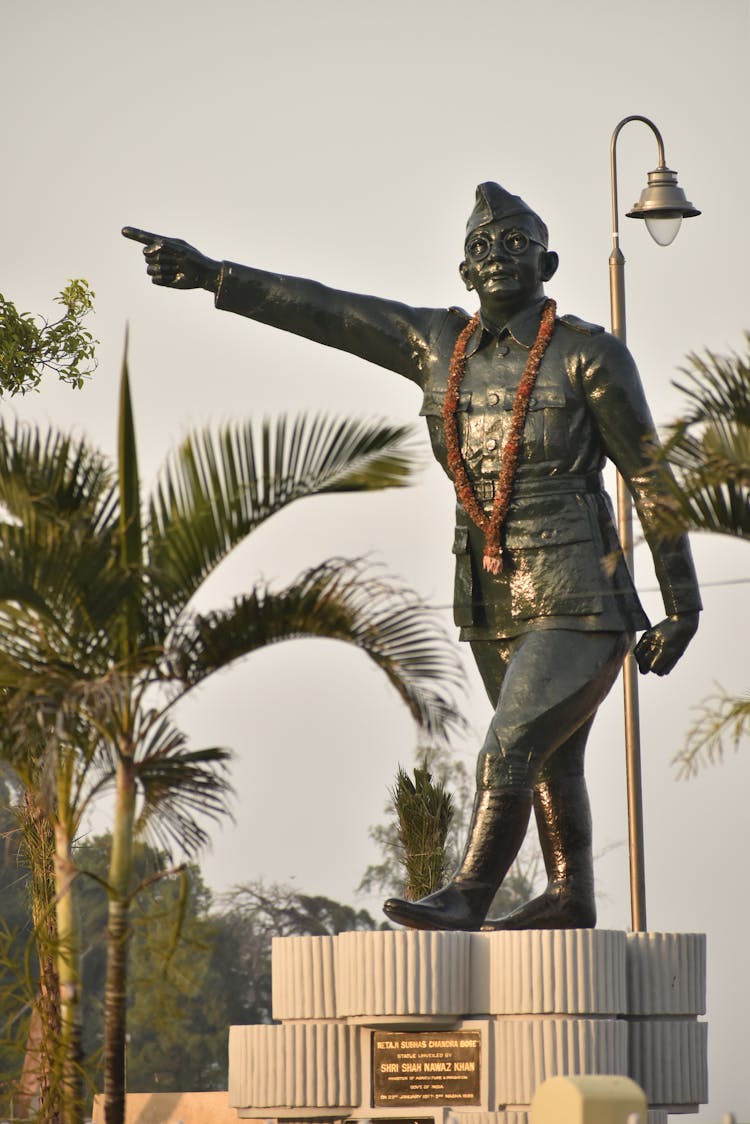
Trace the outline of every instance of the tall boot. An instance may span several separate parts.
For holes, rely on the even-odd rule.
[[[534,809],[548,881],[543,894],[504,917],[495,920],[489,919],[482,927],[484,931],[497,930],[593,928],[596,923],[592,847],[592,830],[589,800],[583,776],[569,776],[540,783],[534,790]]]
[[[493,898],[521,846],[527,829],[531,808],[531,791],[490,788],[477,791],[468,837],[461,864],[448,885],[416,902],[393,898],[384,903],[384,911],[391,920],[415,929],[477,930],[484,920]]]

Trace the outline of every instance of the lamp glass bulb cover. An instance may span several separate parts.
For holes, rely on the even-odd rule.
[[[682,215],[660,215],[654,214],[645,216],[645,224],[651,236],[659,246],[668,246],[674,241],[680,228],[682,220]]]

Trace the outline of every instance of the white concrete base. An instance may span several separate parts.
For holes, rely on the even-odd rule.
[[[337,937],[276,939],[273,948],[273,1013],[282,1025],[232,1028],[230,1036],[229,1100],[241,1117],[305,1120],[424,1118],[439,1124],[528,1124],[527,1113],[536,1088],[549,1077],[586,1074],[630,1076],[645,1090],[650,1105],[649,1124],[665,1124],[667,1112],[695,1111],[707,1098],[707,1027],[697,1017],[705,1012],[705,937],[695,934],[632,934],[599,930],[475,934],[405,931],[345,933]],[[372,1041],[375,1030],[439,1032],[434,1028],[482,1030],[481,1091],[472,1107],[434,1107],[415,1095],[401,1107],[374,1108],[372,1096]]]
[[[591,1074],[627,1076],[627,1027],[623,1021],[610,1018],[500,1018],[495,1025],[495,1091],[498,1104],[529,1105],[538,1086],[552,1076]]]
[[[259,1108],[261,1116],[283,1116],[288,1109],[310,1111],[338,1109],[342,1106],[355,1106],[361,1103],[360,1056],[361,1044],[358,1030],[336,1021],[311,1021],[272,1025],[260,1025],[230,1028],[229,1057],[229,1100],[234,1106]]]

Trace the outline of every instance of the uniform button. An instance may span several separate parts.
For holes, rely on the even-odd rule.
[[[498,344],[496,351],[496,355],[503,357],[508,354],[510,349],[507,345],[502,344]]]
[[[486,449],[489,451],[493,451],[497,448],[498,444],[495,439],[489,439],[486,443]]]
[[[500,402],[500,397],[498,393],[494,392],[490,392],[487,396],[487,400],[489,405],[496,405]]]

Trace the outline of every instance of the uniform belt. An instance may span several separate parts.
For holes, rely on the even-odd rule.
[[[601,475],[597,473],[582,475],[564,475],[540,477],[529,479],[516,478],[512,493],[513,497],[543,496],[565,494],[597,493],[603,490]],[[497,478],[484,477],[474,482],[474,488],[479,501],[486,502],[494,500],[498,482]]]

